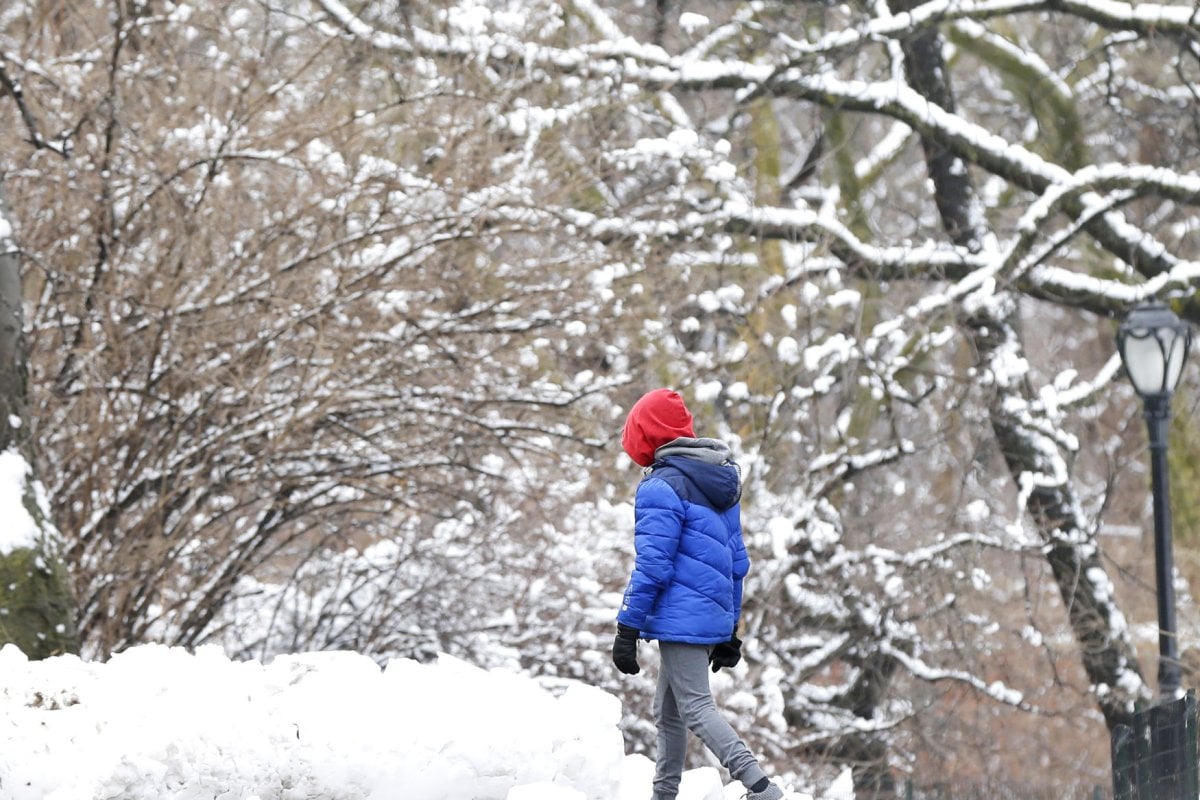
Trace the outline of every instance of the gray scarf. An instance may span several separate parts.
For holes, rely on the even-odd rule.
[[[731,451],[727,444],[719,440],[711,438],[702,438],[680,437],[659,447],[654,454],[655,460],[671,456],[680,456],[697,459],[709,463],[718,465],[728,462],[731,457]]]

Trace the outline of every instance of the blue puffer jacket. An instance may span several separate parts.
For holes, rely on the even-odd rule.
[[[658,450],[651,471],[638,486],[635,504],[635,538],[636,562],[616,621],[639,630],[642,638],[712,645],[729,640],[740,616],[743,580],[750,564],[743,540],[740,519],[740,475],[724,444],[712,439],[679,439]]]

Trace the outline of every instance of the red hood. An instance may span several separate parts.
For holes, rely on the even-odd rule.
[[[654,462],[654,453],[659,447],[680,437],[694,437],[693,418],[680,395],[675,391],[663,388],[654,390],[642,396],[631,409],[626,419],[622,436],[622,444],[625,450],[636,463],[645,468]]]

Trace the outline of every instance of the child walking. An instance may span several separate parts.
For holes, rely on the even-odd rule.
[[[717,439],[695,437],[692,417],[679,393],[663,388],[644,394],[628,413],[622,436],[623,450],[646,471],[635,497],[635,564],[618,616],[612,658],[621,673],[638,674],[637,645],[639,638],[659,641],[661,666],[653,708],[657,731],[657,755],[652,800],[676,800],[685,760],[688,730],[697,735],[728,771],[748,789],[747,800],[780,800],[784,795],[717,710],[710,691],[708,670],[734,666],[741,660],[739,630],[743,580],[750,566],[743,540],[740,519],[741,475],[728,446]]]

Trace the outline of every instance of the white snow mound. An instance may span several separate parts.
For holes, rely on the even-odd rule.
[[[655,767],[647,757],[624,753],[619,699],[599,689],[578,682],[552,693],[527,676],[500,670],[486,671],[444,654],[432,665],[394,659],[383,670],[367,657],[346,651],[279,656],[269,663],[229,660],[217,646],[189,651],[157,645],[137,646],[100,663],[64,656],[32,662],[10,644],[0,652],[0,800],[324,800],[647,800]],[[678,800],[724,800],[745,794],[737,783],[723,787],[717,769],[703,767],[685,772]],[[811,800],[810,795],[788,792],[790,800]]]

